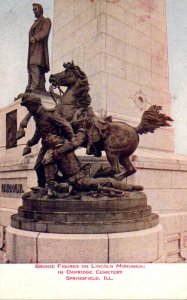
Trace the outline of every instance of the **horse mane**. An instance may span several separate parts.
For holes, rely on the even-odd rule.
[[[78,99],[81,106],[82,107],[88,107],[91,103],[91,98],[88,92],[89,92],[90,88],[89,87],[88,79],[85,73],[81,70],[79,66],[75,66],[72,60],[72,63],[68,62],[67,64],[64,64],[64,67],[73,70],[78,79],[75,85],[75,90],[74,94]]]

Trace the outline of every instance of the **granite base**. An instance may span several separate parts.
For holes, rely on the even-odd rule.
[[[62,234],[42,233],[22,230],[14,228],[10,226],[7,227],[6,241],[7,249],[7,258],[10,263],[56,263],[60,262],[67,263],[92,263],[96,262],[101,263],[114,263],[118,262],[133,263],[149,263],[157,261],[162,255],[164,250],[163,233],[163,229],[161,225],[158,225],[152,228],[135,232],[116,233],[106,234]]]

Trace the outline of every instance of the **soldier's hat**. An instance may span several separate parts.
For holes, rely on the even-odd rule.
[[[23,96],[20,104],[23,106],[24,106],[28,107],[26,106],[31,104],[35,105],[33,104],[39,104],[37,105],[41,104],[41,99],[37,96],[35,94],[29,93],[25,93]]]

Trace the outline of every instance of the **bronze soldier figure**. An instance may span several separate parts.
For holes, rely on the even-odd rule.
[[[50,67],[49,66],[48,41],[48,39],[51,27],[51,19],[43,17],[43,7],[39,4],[33,3],[33,11],[36,19],[29,32],[29,40],[28,59],[28,63],[27,65],[29,78],[27,87],[25,92],[30,92],[38,90],[39,91],[45,91],[45,73],[49,71]]]
[[[49,147],[48,146],[45,141],[46,138],[49,133],[65,136],[69,141],[72,141],[74,137],[73,129],[69,123],[53,109],[46,109],[42,104],[40,98],[35,95],[31,93],[25,94],[22,98],[21,105],[26,107],[27,109],[33,117],[36,125],[36,129],[34,134],[32,138],[27,142],[27,146],[24,148],[23,155],[25,155],[31,152],[31,147],[39,142],[40,138],[41,140],[42,146],[38,155],[34,168],[37,174],[38,180],[38,187],[45,187],[46,180],[45,179],[45,175],[44,168],[42,162],[44,156]]]
[[[96,191],[102,189],[102,187],[109,187],[113,189],[124,191],[141,190],[144,188],[139,185],[133,185],[122,182],[112,178],[91,178],[89,175],[81,165],[81,163],[77,156],[75,155],[74,150],[76,147],[76,140],[72,143],[68,141],[61,136],[49,134],[45,141],[49,149],[46,153],[44,157],[43,162],[45,169],[45,173],[48,190],[48,195],[51,196],[56,194],[54,190],[55,184],[55,175],[56,165],[58,170],[60,170],[63,175],[64,181],[69,183],[75,190],[79,192],[84,191]]]

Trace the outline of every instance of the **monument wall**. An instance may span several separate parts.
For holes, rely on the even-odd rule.
[[[162,105],[164,111],[171,115],[171,99],[168,88],[167,32],[165,10],[165,1],[119,0],[118,1],[112,0],[107,1],[99,0],[66,1],[56,0],[54,3],[54,15],[52,57],[52,72],[59,72],[62,68],[62,62],[67,62],[72,60],[84,70],[88,76],[90,85],[90,92],[95,110],[101,113],[111,114],[118,119],[126,121],[135,126],[139,123],[143,110],[151,104],[155,104]],[[140,147],[152,150],[170,152],[174,150],[173,129],[169,128],[159,129],[153,136],[145,135],[141,137]]]
[[[136,127],[140,121],[143,111],[152,104],[162,105],[165,113],[171,114],[171,97],[169,92],[167,35],[166,0],[65,0],[54,0],[54,7],[52,58],[52,74],[61,71],[63,62],[74,60],[88,76],[93,108],[101,115],[106,113],[114,118],[124,121]],[[187,193],[186,183],[187,179],[187,160],[185,156],[179,156],[174,154],[174,128],[163,128],[158,130],[153,134],[140,135],[140,146],[132,157],[133,164],[137,167],[138,172],[127,179],[128,182],[144,185],[148,200],[154,210],[160,214],[160,219],[165,231],[166,254],[168,262],[182,260],[180,253],[184,253],[184,237],[182,233],[186,233],[187,203],[186,199]]]

